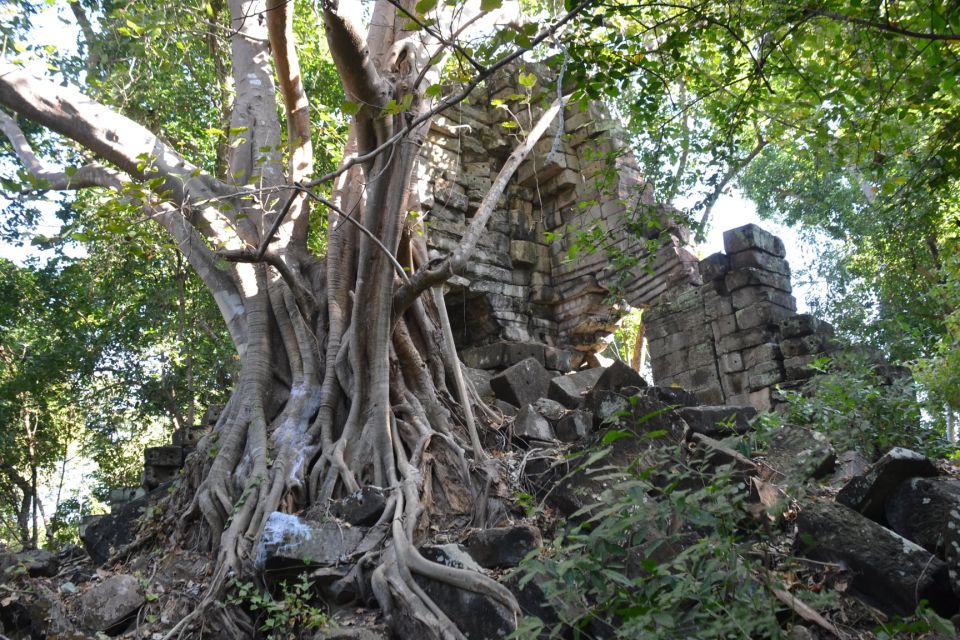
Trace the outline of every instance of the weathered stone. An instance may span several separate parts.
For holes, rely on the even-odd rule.
[[[498,398],[519,407],[533,403],[538,399],[547,395],[552,376],[546,369],[541,362],[533,358],[527,358],[491,378],[491,387]]]
[[[533,406],[528,404],[522,408],[514,420],[513,427],[513,437],[523,444],[528,444],[535,441],[548,442],[555,440],[554,430],[549,421],[537,412]]]
[[[720,369],[721,373],[729,373],[741,371],[744,369],[744,365],[741,353],[739,352],[733,352],[720,355],[719,360]]]
[[[796,520],[798,550],[802,555],[818,560],[843,564],[851,569],[851,588],[876,606],[891,614],[910,615],[915,612],[921,600],[927,600],[932,608],[941,615],[949,616],[956,612],[957,600],[951,591],[946,564],[919,546],[842,505],[827,500],[817,500],[804,503]]]
[[[740,310],[757,304],[774,305],[784,308],[791,312],[791,316],[785,316],[777,321],[778,326],[782,320],[793,316],[796,309],[796,300],[791,294],[770,286],[747,286],[738,289],[731,294],[732,303],[734,308]]]
[[[99,565],[107,561],[112,554],[133,541],[138,519],[159,499],[165,496],[169,485],[160,485],[149,493],[127,503],[111,514],[100,516],[86,524],[82,537],[84,547],[94,563]]]
[[[744,330],[759,326],[774,328],[784,319],[790,317],[794,314],[794,310],[782,307],[777,304],[761,301],[735,311],[736,325]],[[740,291],[749,291],[749,289],[743,289]]]
[[[710,436],[726,436],[734,433],[739,434],[745,433],[751,428],[750,421],[757,413],[756,409],[750,406],[701,406],[681,408],[677,411],[693,432],[699,433]]]
[[[502,368],[517,364],[528,358],[533,358],[542,363],[545,357],[545,346],[541,344],[533,344],[502,341],[496,343],[469,348],[461,351],[461,357],[466,365],[473,368],[486,370]]]
[[[59,570],[59,561],[56,555],[46,550],[38,549],[32,549],[19,552],[15,556],[15,562],[22,564],[30,577],[51,577],[56,576]]]
[[[174,480],[180,475],[180,467],[170,466],[145,465],[141,477],[141,484],[148,490],[154,490],[158,487]]]
[[[415,574],[414,579],[426,593],[449,618],[456,621],[461,632],[469,640],[492,640],[508,636],[514,629],[514,615],[506,606],[483,595]],[[472,559],[467,552],[457,545],[433,545],[421,547],[419,551],[426,559],[456,568],[481,572],[480,568]],[[424,637],[424,634],[411,635],[407,632],[401,633],[401,637]]]
[[[724,336],[732,334],[738,330],[737,316],[734,314],[719,317],[711,321],[710,326],[713,334],[714,340],[718,341]],[[712,352],[712,344],[711,349]]]
[[[592,412],[596,418],[604,419],[604,411],[600,410],[598,400],[601,393],[608,391],[619,391],[626,387],[644,388],[648,385],[639,373],[624,363],[617,360],[605,369],[586,396],[584,404],[584,408]]]
[[[149,447],[144,450],[144,463],[149,466],[174,467],[179,468],[183,463],[183,447],[171,445],[156,447]]]
[[[797,482],[801,482],[809,478],[820,478],[834,470],[836,459],[833,447],[827,438],[822,433],[809,429],[788,425],[777,430],[769,436],[767,453],[763,462],[766,479],[778,482],[786,480]]]
[[[764,251],[756,249],[748,249],[736,253],[730,254],[730,265],[731,271],[745,269],[757,269],[774,273],[786,276],[790,276],[790,269],[788,263],[782,258],[777,257]]]
[[[695,447],[693,451],[713,468],[729,467],[734,476],[744,478],[756,475],[758,471],[757,465],[751,460],[737,451],[706,435],[699,433],[692,433],[691,442]]]
[[[950,511],[960,511],[960,480],[945,478],[913,478],[900,484],[885,502],[886,521],[894,531],[931,552],[942,556],[945,542]]]
[[[781,322],[780,329],[784,338],[790,338],[801,337],[819,333],[822,334],[832,335],[834,329],[829,325],[808,314],[799,314]]]
[[[785,380],[805,380],[817,374],[817,370],[809,366],[813,361],[817,359],[817,355],[801,355],[790,358],[786,358],[783,362]]]
[[[576,409],[569,412],[559,420],[555,427],[555,435],[562,442],[575,442],[580,440],[590,433],[592,429],[594,419],[592,413]]]
[[[854,477],[867,473],[870,467],[870,462],[861,452],[854,450],[849,450],[844,452],[837,457],[836,468],[831,480],[831,485],[841,485],[845,484]]]
[[[705,283],[724,277],[729,269],[729,259],[726,254],[717,252],[700,261],[699,266],[700,273]]]
[[[339,621],[336,626],[321,629],[313,636],[311,640],[391,640],[393,635],[387,625],[381,624],[369,626],[355,627],[350,627],[340,626]]]
[[[546,398],[540,398],[531,406],[537,413],[549,421],[552,426],[555,426],[559,420],[568,412],[565,406],[559,402]]]
[[[739,331],[735,333],[724,337],[718,342],[717,347],[718,353],[726,353],[739,351],[772,341],[774,335],[770,330],[765,327],[758,327],[749,330]]]
[[[784,358],[791,358],[802,355],[808,355],[820,353],[824,350],[824,339],[822,335],[816,334],[786,339],[780,341],[780,348]]]
[[[477,531],[470,535],[466,542],[467,549],[471,557],[481,566],[487,568],[501,568],[517,566],[529,553],[540,548],[542,544],[541,534],[538,528],[528,525],[516,525],[516,526],[487,529]]]
[[[554,377],[551,381],[548,390],[548,398],[559,402],[568,408],[573,409],[578,407],[583,402],[584,396],[596,383],[605,370],[599,367],[575,372],[561,376]]]
[[[762,364],[782,359],[779,347],[776,342],[768,342],[744,350],[741,354],[743,369],[752,370]]]
[[[698,406],[700,402],[697,397],[693,394],[680,387],[670,386],[662,386],[658,385],[649,387],[644,391],[647,396],[664,404],[676,407],[691,407]]]
[[[617,423],[631,415],[631,406],[627,396],[615,391],[604,390],[590,393],[589,400],[585,405],[587,412],[592,415],[595,427],[599,428]]]
[[[789,276],[758,269],[748,268],[729,272],[725,277],[724,282],[726,290],[732,292],[747,286],[769,286],[790,293],[792,289]]]
[[[759,390],[776,384],[784,380],[784,376],[781,362],[777,361],[772,361],[759,364],[747,371],[748,375],[748,386],[753,391]]]
[[[489,403],[496,399],[490,384],[490,379],[494,375],[487,370],[471,368],[464,365],[463,370],[464,377],[470,381],[473,385],[481,399]]]
[[[932,477],[938,474],[936,467],[926,456],[901,447],[895,447],[879,459],[866,474],[854,478],[841,489],[837,496],[837,501],[873,520],[880,521],[884,516],[884,507],[887,500],[901,483],[914,477]]]
[[[951,509],[947,515],[947,522],[945,531],[944,548],[944,555],[949,571],[949,576],[954,593],[958,597],[960,597],[960,510],[956,509]]]
[[[255,567],[260,571],[274,573],[287,569],[310,567],[334,566],[348,561],[369,530],[364,527],[353,527],[335,522],[313,523],[287,513],[273,512],[268,517],[260,537],[256,542]]]
[[[383,512],[386,505],[386,496],[383,488],[367,485],[351,495],[330,504],[330,511],[333,516],[355,526],[372,526],[378,521]]]
[[[785,248],[781,239],[766,231],[754,224],[749,224],[737,228],[725,231],[723,237],[725,251],[729,254],[756,248],[780,258],[785,257]]]
[[[84,628],[92,632],[107,631],[129,622],[146,601],[137,579],[129,575],[114,575],[84,592],[80,599],[81,623]]]

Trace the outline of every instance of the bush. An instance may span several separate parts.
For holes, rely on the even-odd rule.
[[[521,566],[521,586],[533,581],[556,608],[560,622],[548,625],[535,618],[525,618],[514,638],[567,637],[571,628],[589,637],[604,628],[606,638],[778,638],[781,629],[776,615],[784,608],[769,591],[767,572],[758,559],[758,538],[748,535],[753,525],[745,526],[747,486],[730,476],[729,469],[709,470],[694,462],[678,463],[678,449],[672,447],[653,450],[646,458],[650,468],[628,470],[628,475],[607,491],[598,505],[575,516],[586,520],[559,533],[539,558],[530,558]]]

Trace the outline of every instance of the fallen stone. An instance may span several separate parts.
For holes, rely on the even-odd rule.
[[[933,553],[943,556],[950,511],[960,511],[960,480],[935,477],[933,478],[913,478],[902,483],[893,492],[887,500],[885,506],[886,521],[895,532],[916,543]]]
[[[854,477],[867,473],[870,467],[870,462],[861,452],[854,450],[848,450],[838,456],[835,470],[831,480],[831,484],[836,485],[841,485],[845,484]]]
[[[138,519],[146,513],[154,503],[168,495],[169,484],[161,484],[147,494],[127,503],[114,513],[97,517],[88,521],[81,536],[84,547],[94,563],[98,565],[107,561],[111,555],[134,540]]]
[[[145,603],[146,599],[136,578],[129,575],[114,575],[86,591],[79,599],[81,624],[86,629],[93,632],[107,632],[128,623]]]
[[[515,526],[480,530],[473,533],[466,541],[467,550],[472,558],[481,566],[487,568],[501,568],[517,566],[529,553],[540,548],[542,544],[541,534],[538,528],[528,525],[517,525]]]
[[[572,410],[559,420],[555,428],[555,435],[562,442],[575,442],[580,440],[588,435],[592,429],[593,423],[593,415],[589,412],[578,410]]]
[[[547,395],[552,377],[540,361],[533,358],[526,358],[491,378],[490,384],[497,398],[518,407],[534,403],[538,399]]]
[[[819,432],[804,428],[787,425],[776,430],[769,436],[767,453],[763,462],[765,479],[774,482],[788,481],[802,482],[810,478],[820,478],[834,470],[836,460],[835,451],[826,436]]]
[[[648,385],[639,373],[623,362],[617,360],[604,370],[592,388],[587,394],[584,407],[592,411],[590,404],[596,395],[604,391],[621,391],[626,387],[632,387],[644,390]]]
[[[723,436],[733,434],[743,434],[751,429],[750,421],[757,413],[756,409],[751,406],[700,406],[698,407],[685,407],[678,410],[679,414],[687,424],[693,432],[711,436]]]
[[[290,514],[275,512],[270,514],[256,543],[255,566],[259,571],[274,573],[287,569],[303,569],[307,567],[335,566],[349,561],[369,530],[364,527],[351,527],[335,522],[313,523]]]
[[[567,413],[567,409],[560,402],[546,398],[540,398],[531,406],[537,413],[546,419],[554,426]]]
[[[818,500],[805,503],[797,518],[797,551],[804,556],[817,560],[842,564],[850,568],[852,575],[851,588],[875,606],[890,614],[909,615],[914,613],[921,600],[926,600],[939,615],[948,617],[957,611],[957,599],[951,591],[946,564],[921,547],[842,505],[830,501]]]
[[[56,576],[59,570],[59,561],[56,555],[48,551],[40,549],[24,550],[16,554],[14,559],[16,563],[22,564],[26,570],[28,575],[32,577],[52,577]]]
[[[949,578],[955,595],[960,598],[960,510],[953,509],[949,511],[947,523],[945,531],[944,550],[944,556],[948,566]]]
[[[696,395],[687,391],[681,387],[667,386],[658,386],[647,387],[646,391],[646,395],[651,398],[665,404],[677,407],[695,407],[701,404]]]
[[[626,417],[631,415],[631,406],[627,396],[615,391],[604,390],[589,394],[589,402],[585,403],[587,411],[593,416],[594,426],[598,428],[617,424]]]
[[[698,433],[692,433],[691,442],[694,446],[694,453],[715,469],[725,466],[730,467],[733,477],[744,478],[757,475],[758,471],[757,465],[751,460],[737,451],[708,436]]]
[[[932,477],[938,474],[936,467],[926,456],[901,447],[895,447],[879,459],[866,474],[853,478],[841,489],[836,498],[838,502],[878,522],[884,518],[884,509],[886,501],[901,483],[915,477]]]
[[[448,617],[455,622],[464,636],[470,640],[490,640],[507,637],[515,628],[514,615],[506,606],[478,593],[458,588],[414,573],[414,580]],[[479,566],[461,546],[453,544],[431,545],[420,547],[419,551],[424,558],[444,565],[466,570],[483,572]],[[416,637],[401,633],[401,637]]]
[[[464,375],[473,385],[481,399],[489,403],[495,399],[495,395],[490,385],[490,381],[493,376],[492,372],[482,369],[475,369],[464,365],[463,370]]]
[[[553,378],[549,385],[547,397],[552,400],[559,402],[569,409],[577,409],[583,401],[585,395],[596,383],[604,372],[604,368],[592,368]]]
[[[528,445],[535,441],[544,442],[550,442],[556,440],[553,428],[549,421],[537,412],[533,406],[528,404],[523,407],[513,421],[513,437],[521,443]]]
[[[334,502],[330,508],[332,515],[355,526],[373,526],[378,520],[386,507],[386,497],[383,489],[379,487],[368,485],[348,497]]]

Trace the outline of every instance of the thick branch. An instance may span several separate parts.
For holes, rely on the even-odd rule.
[[[490,189],[486,194],[456,250],[442,260],[429,263],[415,274],[409,283],[399,289],[394,298],[394,308],[397,313],[403,312],[426,288],[438,285],[462,271],[472,256],[476,246],[495,208],[507,187],[510,179],[548,129],[552,121],[569,100],[569,95],[552,104],[542,115],[525,140],[511,154],[494,180]]]
[[[696,236],[698,240],[702,240],[707,225],[713,208],[723,191],[734,178],[747,166],[751,163],[767,145],[767,141],[762,138],[758,138],[757,143],[747,156],[731,165],[727,172],[706,199],[704,211],[700,221],[696,229]]]
[[[313,164],[313,156],[310,132],[309,103],[304,87],[293,35],[293,20],[294,4],[292,0],[268,0],[267,25],[279,86],[284,102],[287,119],[290,172],[288,179],[292,182],[299,182],[312,172]]]
[[[36,122],[75,141],[131,176],[140,179],[164,178],[161,190],[168,192],[177,204],[187,204],[189,200],[207,199],[218,194],[219,184],[164,143],[144,127],[85,96],[72,87],[63,87],[48,80],[37,78],[8,63],[0,63],[0,103]]]
[[[348,2],[333,2],[329,0],[324,3],[324,20],[329,48],[348,97],[354,102],[380,109],[389,101],[391,92],[389,85],[380,75],[366,45],[360,29],[342,9]]]
[[[34,178],[41,183],[38,188],[53,190],[73,190],[96,186],[120,189],[127,178],[121,173],[96,163],[91,163],[83,166],[71,173],[49,169],[37,156],[14,118],[0,110],[0,129],[10,141],[14,151]]]

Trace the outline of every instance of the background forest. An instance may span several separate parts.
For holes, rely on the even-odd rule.
[[[525,23],[500,24],[483,38],[462,44],[446,66],[444,90],[472,78],[471,60],[488,61],[505,49],[529,47],[533,31],[523,26],[577,10],[567,26],[530,50],[523,59],[550,65],[573,91],[572,102],[603,100],[618,114],[660,202],[691,200],[686,222],[702,238],[719,195],[734,187],[755,203],[761,216],[795,227],[813,241],[827,240],[816,264],[816,277],[827,285],[810,305],[851,340],[871,346],[915,370],[929,428],[947,432],[960,410],[960,276],[960,6],[950,0],[891,2],[844,0],[802,2],[587,2],[580,3],[522,2]],[[4,242],[48,250],[42,260],[0,263],[0,540],[13,546],[55,546],[75,539],[78,517],[94,511],[111,487],[137,484],[143,447],[168,439],[173,429],[194,423],[208,404],[225,401],[239,365],[213,300],[167,237],[149,222],[132,199],[98,189],[65,194],[23,167],[8,138],[0,141],[3,202],[0,230]],[[5,59],[69,83],[150,129],[210,174],[223,172],[235,134],[225,118],[235,94],[227,72],[229,24],[223,2],[51,1],[0,4]],[[298,4],[294,24],[306,93],[310,96],[315,173],[322,176],[337,167],[356,105],[345,99],[316,9]],[[39,166],[75,167],[90,160],[88,152],[21,118],[19,125],[33,145]],[[309,247],[321,255],[326,248],[325,218],[314,209]],[[77,45],[53,46],[41,31],[56,27]],[[3,111],[0,126],[9,136],[12,113]],[[438,3],[421,0],[416,11],[426,15]],[[552,100],[553,86],[536,87],[539,97]]]

